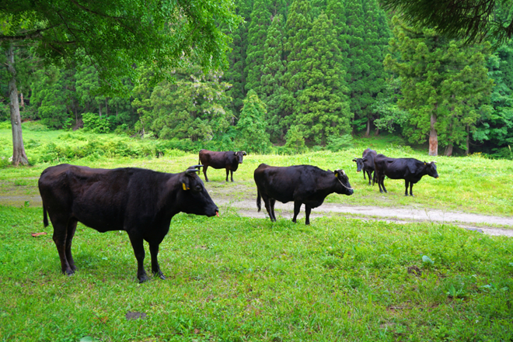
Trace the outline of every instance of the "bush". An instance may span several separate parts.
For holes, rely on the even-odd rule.
[[[328,141],[326,147],[329,151],[336,152],[353,147],[353,139],[351,135],[349,134],[345,134],[347,135],[337,136],[332,136],[328,137]]]
[[[37,131],[37,132],[44,131],[50,131],[50,129],[45,125],[39,121],[27,121],[22,123],[22,130]]]
[[[84,129],[91,132],[96,133],[108,133],[111,131],[111,127],[112,121],[105,118],[101,118],[97,115],[93,113],[84,113],[82,117],[84,124]]]

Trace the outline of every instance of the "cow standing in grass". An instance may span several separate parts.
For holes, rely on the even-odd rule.
[[[362,158],[354,158],[353,160],[357,165],[357,172],[363,171],[364,181],[366,178],[366,173],[367,173],[369,181],[368,185],[371,185],[371,176],[372,178],[372,185],[374,185],[376,179],[374,169],[374,159],[377,154],[376,151],[367,148],[362,154]],[[373,174],[374,171],[374,176]]]
[[[152,272],[163,279],[165,279],[158,262],[159,245],[168,232],[171,218],[180,212],[210,216],[216,215],[218,210],[205,188],[203,183],[196,173],[199,166],[189,168],[184,172],[175,174],[156,172],[151,170],[135,168],[101,169],[93,169],[88,167],[63,164],[45,169],[41,175],[38,184],[43,203],[44,225],[48,226],[48,214],[54,228],[53,238],[60,257],[62,272],[72,276],[76,268],[71,252],[71,246],[78,221],[100,232],[123,230],[127,232],[134,250],[138,265],[137,277],[140,283],[148,279],[143,265],[145,256],[143,241],[149,242]]]
[[[226,181],[228,181],[229,172],[231,174],[231,180],[233,183],[233,174],[238,168],[239,164],[243,164],[243,156],[248,154],[244,151],[240,151],[236,152],[232,151],[224,152],[218,152],[210,151],[203,149],[199,153],[199,163],[204,166],[203,171],[205,178],[206,182],[209,182],[207,175],[207,170],[209,166],[215,169],[226,169]]]
[[[329,194],[334,193],[349,195],[353,195],[353,190],[349,182],[348,177],[343,170],[325,171],[315,166],[307,165],[300,165],[285,167],[274,167],[264,164],[260,164],[258,168],[254,171],[254,179],[257,186],[257,207],[259,212],[261,209],[261,198],[263,199],[267,211],[270,217],[271,221],[276,221],[274,209],[276,200],[285,203],[292,201],[294,202],[294,215],[292,221],[296,222],[297,216],[303,203],[305,204],[306,224],[310,224],[309,216],[310,218],[311,209],[320,206]]]
[[[405,196],[408,196],[408,186],[410,189],[410,195],[413,196],[412,189],[413,185],[417,183],[425,174],[435,178],[438,178],[437,168],[435,162],[425,162],[412,158],[390,158],[378,153],[374,160],[375,166],[375,173],[379,188],[381,193],[385,192],[386,194],[387,191],[384,185],[384,177],[386,176],[391,179],[405,179]]]

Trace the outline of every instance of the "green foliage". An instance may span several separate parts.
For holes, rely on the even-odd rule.
[[[346,134],[339,137],[335,136],[331,136],[328,138],[327,149],[328,149],[333,152],[337,152],[341,150],[346,149],[353,146],[353,138],[350,134]]]
[[[234,29],[241,20],[232,11],[232,1],[222,0],[213,3],[202,0],[190,6],[189,2],[162,1],[157,3],[136,0],[128,2],[118,0],[108,3],[99,2],[82,5],[76,2],[61,3],[57,6],[51,1],[43,1],[36,4],[28,0],[6,0],[0,8],[0,17],[2,21],[0,37],[9,36],[35,44],[35,53],[46,61],[61,65],[63,61],[73,59],[81,62],[87,60],[89,65],[96,65],[101,78],[108,81],[100,85],[105,93],[114,93],[126,90],[122,81],[127,76],[134,82],[137,78],[137,70],[132,65],[145,64],[153,70],[153,81],[162,79],[169,68],[177,65],[182,57],[192,59],[204,69],[220,66],[224,61],[224,53],[227,49],[228,37],[220,30],[220,24]]]
[[[295,151],[295,153],[300,153],[304,152],[306,148],[305,141],[303,134],[300,129],[299,126],[295,125],[288,130],[286,136],[285,135],[286,142],[285,147],[286,147]]]
[[[25,121],[27,122],[23,122],[22,125],[23,130],[27,130],[37,132],[42,132],[51,130],[47,126],[40,122],[36,121]]]
[[[82,115],[84,126],[84,130],[89,131],[93,133],[107,133],[111,131],[111,121],[105,118],[102,118],[97,115],[93,113],[86,113]]]
[[[452,145],[467,150],[466,145],[470,132],[475,130],[476,123],[479,118],[479,111],[492,87],[493,81],[488,78],[485,59],[488,53],[489,44],[479,45],[468,47],[457,41],[449,41],[437,35],[435,31],[431,29],[417,30],[400,23],[396,17],[395,38],[390,41],[391,53],[398,52],[402,55],[399,60],[390,54],[385,59],[385,65],[401,77],[401,89],[403,97],[398,103],[400,107],[409,111],[410,115],[408,124],[404,131],[410,142],[426,142],[428,133],[434,129],[442,146],[447,146],[452,153]]]
[[[250,90],[247,95],[239,119],[236,126],[237,136],[237,144],[240,148],[250,153],[258,152],[261,153],[265,153],[270,145],[269,135],[267,132],[267,123],[265,119],[267,112],[265,104],[260,100],[257,94],[254,90]]]

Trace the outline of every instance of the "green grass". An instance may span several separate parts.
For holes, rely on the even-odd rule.
[[[169,233],[161,246],[160,261],[167,280],[155,279],[140,285],[135,280],[136,262],[127,235],[123,232],[100,233],[79,225],[73,248],[78,271],[72,278],[60,274],[58,254],[51,238],[51,226],[43,230],[41,208],[0,207],[0,284],[0,341],[77,341],[85,337],[105,341],[351,341],[451,340],[494,341],[512,340],[513,240],[502,237],[491,237],[452,226],[432,224],[399,224],[363,221],[338,217],[313,219],[311,227],[281,219],[273,225],[269,220],[242,218],[231,212],[216,219],[180,214],[173,219]],[[127,320],[125,315],[130,312],[145,313],[146,319]],[[30,234],[44,230],[49,234],[35,237]],[[150,267],[148,254],[145,268]]]
[[[357,140],[354,147],[337,153],[326,151],[314,152],[298,155],[263,155],[251,154],[244,158],[244,162],[234,174],[235,184],[225,184],[225,170],[209,169],[208,174],[211,182],[206,185],[212,193],[214,199],[219,198],[235,201],[255,199],[256,193],[252,172],[262,163],[278,166],[285,166],[299,164],[312,164],[324,169],[344,169],[348,175],[355,192],[352,196],[331,195],[326,199],[327,203],[389,207],[425,208],[504,216],[513,216],[511,197],[513,190],[513,161],[487,159],[478,154],[468,157],[427,157],[425,152],[416,151],[407,146],[402,145],[400,140],[386,136],[382,138],[363,139]],[[189,166],[199,163],[197,154],[168,149],[165,155],[159,159],[151,155],[144,158],[112,157],[110,152],[101,156],[96,153],[79,159],[68,159],[37,163],[33,166],[16,168],[5,166],[0,171],[0,205],[21,205],[28,199],[33,205],[38,203],[37,179],[46,167],[64,162],[80,165],[109,168],[122,167],[141,167],[167,172],[181,172]],[[404,181],[385,179],[388,194],[380,194],[377,186],[368,186],[361,173],[356,173],[356,166],[352,159],[359,156],[366,147],[374,148],[379,152],[391,157],[411,157],[426,161],[436,160],[440,178],[436,179],[426,176],[413,187],[414,198],[404,196]],[[73,140],[69,132],[59,131],[38,132],[26,131],[24,135],[26,141],[34,140],[38,142],[38,147],[27,148],[28,156],[45,154],[41,147],[56,140],[61,151],[76,150],[86,142],[96,142],[105,148],[120,146],[126,149],[131,146],[137,151],[150,150],[155,141],[141,141],[112,135],[99,135],[83,133],[77,133],[78,140]],[[0,129],[0,141],[4,150],[0,154],[8,155],[6,151],[10,151],[10,131]]]
[[[0,341],[195,341],[343,341],[512,340],[513,240],[503,237],[492,237],[444,224],[398,224],[379,221],[364,221],[337,214],[312,220],[311,227],[284,220],[253,219],[241,217],[229,205],[217,219],[181,214],[172,220],[169,234],[161,245],[160,264],[168,280],[153,279],[143,285],[136,282],[136,261],[126,232],[99,233],[79,224],[72,251],[79,271],[72,278],[61,275],[58,255],[52,239],[52,227],[43,228],[39,196],[36,180],[45,168],[63,162],[94,167],[141,167],[168,172],[181,172],[198,161],[197,155],[170,150],[161,158],[109,157],[108,153],[76,159],[57,160],[16,168],[4,165],[0,170],[0,215]],[[353,196],[330,195],[327,202],[351,205],[428,208],[508,216],[512,215],[513,161],[495,161],[476,156],[461,158],[436,157],[440,179],[425,177],[414,187],[415,198],[404,197],[403,181],[385,180],[389,194],[380,194],[376,186],[368,187],[351,160],[369,146],[391,157],[411,157],[428,161],[424,154],[402,145],[401,141],[385,139],[359,139],[353,148],[338,153],[316,152],[292,156],[250,154],[234,175],[235,183],[225,183],[225,170],[208,170],[211,182],[206,184],[213,199],[235,201],[256,199],[253,170],[262,162],[274,165],[314,164],[324,169],[345,169],[356,192]],[[24,131],[26,141],[34,140],[26,150],[29,155],[45,154],[41,146],[57,140],[62,151],[76,151],[83,142],[59,138],[64,132],[40,132]],[[100,141],[105,147],[120,138],[112,135],[85,135],[87,141]],[[1,156],[8,157],[10,132],[0,129]],[[126,315],[134,312],[146,315],[145,319],[127,320]],[[124,147],[153,142],[123,141]],[[30,234],[43,231],[49,234],[34,237]],[[150,260],[147,252],[146,269],[150,270]]]

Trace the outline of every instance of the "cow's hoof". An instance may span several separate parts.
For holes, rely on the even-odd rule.
[[[166,278],[160,270],[159,272],[156,272],[155,271],[154,276],[157,276],[161,279],[165,280]]]
[[[146,274],[143,275],[138,277],[139,283],[142,283],[148,281],[149,279]]]
[[[160,275],[159,273],[159,278],[163,280],[166,280],[166,277],[161,273]]]
[[[68,276],[73,276],[75,272],[72,270],[67,270],[64,272],[62,272]]]

